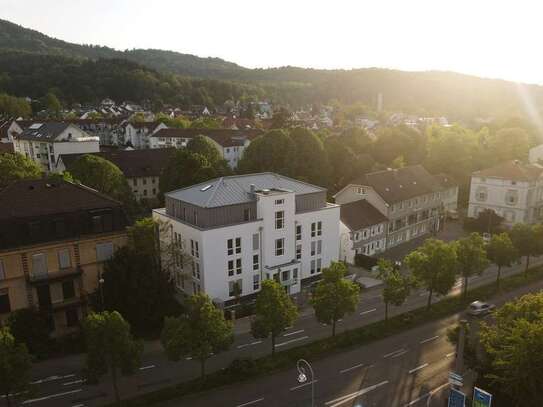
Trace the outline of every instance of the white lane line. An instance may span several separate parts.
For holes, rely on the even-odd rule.
[[[360,390],[354,393],[349,394],[327,402],[324,404],[331,407],[336,407],[341,405],[369,392],[389,383],[388,381],[384,381]]]
[[[254,404],[255,404],[264,400],[264,398],[259,398],[246,403],[241,404],[235,407],[243,407],[248,406]]]
[[[421,341],[420,340],[420,344],[423,344],[437,339],[440,337],[437,335],[435,336],[434,336],[430,338],[425,339]]]
[[[84,404],[80,403],[82,404],[77,404],[70,407],[84,407]]]
[[[154,365],[146,365],[148,366],[143,366],[138,369],[141,371],[151,369],[157,367]]]
[[[70,378],[73,377],[77,376],[76,375],[74,372],[73,374],[71,374],[60,376],[56,375],[47,377],[43,379],[36,380],[30,383],[31,384],[39,384],[46,383],[52,381]]]
[[[279,347],[298,341],[304,340],[309,338],[309,336],[302,336],[304,337],[297,338],[284,342],[280,343],[275,345],[276,348]]]
[[[293,391],[304,387],[313,383],[319,382],[318,381],[318,379],[312,381],[304,383],[300,385],[290,388],[290,391]]]
[[[339,371],[340,374],[342,374],[364,366],[364,364],[362,363],[358,364],[353,366]]]
[[[449,386],[449,383],[445,383],[441,385],[420,396],[417,398],[404,405],[404,407],[409,407],[420,402],[421,401],[428,398],[438,391],[447,386]],[[429,399],[428,402],[430,401]]]
[[[409,370],[408,374],[411,374],[416,372],[428,366],[429,364],[430,363],[426,363],[422,365],[421,365],[410,370]]]
[[[378,309],[375,308],[361,312],[360,313],[359,315],[363,315],[368,314],[377,310]]]
[[[446,358],[450,358],[451,356],[455,355],[456,352],[452,352],[445,355]]]
[[[81,384],[86,382],[86,380],[84,379],[80,379],[78,380],[72,381],[64,383],[61,384],[64,386],[65,386],[77,384]]]
[[[82,391],[82,389],[76,389],[74,390],[73,390],[61,393],[54,394],[38,398],[33,399],[29,399],[22,402],[23,405],[46,400],[53,398],[61,397],[63,396],[72,394],[77,393]]]
[[[399,353],[406,351],[406,349],[402,348],[397,350],[396,350],[387,354],[383,355],[383,358],[386,358],[396,354]]]
[[[407,353],[409,352],[406,350],[402,351],[404,352],[400,352],[395,354],[390,357],[392,358],[396,358],[402,356]]]
[[[249,343],[240,345],[237,346],[237,349],[241,349],[249,346],[253,346],[259,344],[260,344],[263,342],[260,340]]]
[[[287,337],[289,336],[298,334],[304,332],[304,329],[300,329],[302,330],[299,330],[287,333],[282,336]]]

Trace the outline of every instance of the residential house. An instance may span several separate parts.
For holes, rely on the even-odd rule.
[[[444,213],[447,215],[456,215],[458,210],[458,199],[459,187],[457,182],[453,178],[448,175],[444,174],[438,174],[434,175],[441,185],[442,189],[440,196],[442,202]]]
[[[150,137],[161,129],[165,129],[169,126],[161,122],[154,121],[150,122],[142,121],[143,122],[135,121],[133,122],[128,122],[125,126],[124,144],[131,145],[133,148],[138,149],[152,148]]]
[[[202,136],[207,138],[216,147],[220,154],[228,163],[231,168],[236,168],[243,155],[244,150],[246,149],[252,140],[263,132],[257,129],[245,130],[219,129],[179,129],[170,128],[159,130],[151,136],[150,149],[171,147],[180,148],[186,147],[189,141],[196,136]]]
[[[490,209],[503,218],[506,226],[511,226],[516,223],[539,223],[543,218],[543,167],[537,164],[526,164],[516,160],[502,163],[490,168],[474,172],[471,177],[468,213],[468,217],[475,218],[484,210]]]
[[[217,302],[230,305],[238,296],[252,298],[259,292],[263,280],[273,279],[280,283],[290,295],[298,293],[303,285],[319,278],[322,269],[338,260],[339,216],[339,205],[326,203],[326,189],[273,173],[254,174],[222,177],[165,194],[165,208],[153,210],[154,218],[168,225],[170,234],[163,239],[162,245],[178,244],[189,259],[188,265],[176,265],[170,270],[179,290],[187,294],[204,292]]]
[[[14,138],[14,150],[19,153],[25,155],[41,165],[45,172],[51,172],[55,170],[55,165],[60,155],[64,154],[87,153],[99,152],[99,138],[91,136],[76,126],[68,123],[58,122],[47,122],[45,123],[34,123],[25,128],[23,132]]]
[[[23,130],[17,122],[16,120],[0,120],[0,143],[13,143],[15,137],[23,132]]]
[[[386,233],[389,219],[366,200],[363,199],[340,205],[340,260],[344,261],[351,264],[355,264],[355,255],[360,254],[371,256],[386,250]]]
[[[35,308],[45,311],[49,316],[54,335],[58,336],[76,329],[79,322],[88,311],[88,296],[97,289],[99,277],[103,269],[104,262],[111,257],[116,249],[127,243],[126,230],[127,220],[121,204],[89,188],[60,180],[41,179],[15,182],[0,191],[0,322],[6,320],[13,311],[26,308]]]
[[[137,199],[153,200],[156,199],[159,192],[159,179],[162,172],[167,164],[173,149],[147,149],[143,150],[117,150],[105,151],[92,154],[112,162],[121,170],[126,178],[128,183]],[[85,154],[67,154],[60,156],[56,166],[57,172],[69,171],[70,166],[79,158]]]
[[[439,180],[419,164],[398,169],[391,169],[369,173],[351,182],[334,196],[336,203],[342,205],[356,201],[365,200],[385,216],[389,221],[386,233],[386,245],[387,249],[426,234],[439,231],[442,221],[443,202],[441,196],[443,188]]]

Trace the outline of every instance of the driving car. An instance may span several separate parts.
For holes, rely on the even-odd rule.
[[[468,310],[468,314],[474,316],[478,316],[485,315],[489,313],[494,309],[495,309],[495,305],[480,301],[474,301],[469,305]]]

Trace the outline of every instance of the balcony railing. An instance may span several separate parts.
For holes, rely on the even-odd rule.
[[[75,276],[81,275],[83,271],[81,267],[77,266],[78,267],[73,267],[64,269],[54,272],[49,272],[41,274],[35,274],[29,273],[27,277],[28,282],[32,284],[37,284],[45,282],[50,282],[66,278],[66,277]]]

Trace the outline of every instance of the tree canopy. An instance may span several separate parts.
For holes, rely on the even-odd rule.
[[[32,363],[30,354],[29,354],[25,344],[16,341],[10,332],[9,328],[5,327],[0,328],[0,393],[6,399],[8,407],[11,405],[11,401],[16,395],[25,391],[29,388],[31,376],[30,371]]]
[[[514,261],[518,258],[518,252],[511,240],[508,234],[504,232],[504,233],[493,235],[486,248],[487,252],[487,256],[490,261],[497,266],[497,275],[496,284],[499,289],[501,274],[501,269],[504,267],[510,267]]]
[[[379,259],[378,264],[378,272],[377,277],[383,281],[383,301],[385,304],[385,321],[388,321],[388,314],[389,304],[400,306],[405,302],[410,293],[412,282],[408,276],[404,276],[395,268],[393,263],[389,260]]]
[[[17,153],[13,154],[9,153],[0,153],[0,189],[8,185],[12,182],[25,179],[34,179],[41,178],[42,170],[33,160]]]
[[[476,274],[480,275],[490,264],[487,257],[485,243],[481,235],[477,233],[471,233],[469,236],[458,240],[455,243],[459,271],[464,280],[463,285],[463,294],[466,298],[468,289],[468,278]]]

